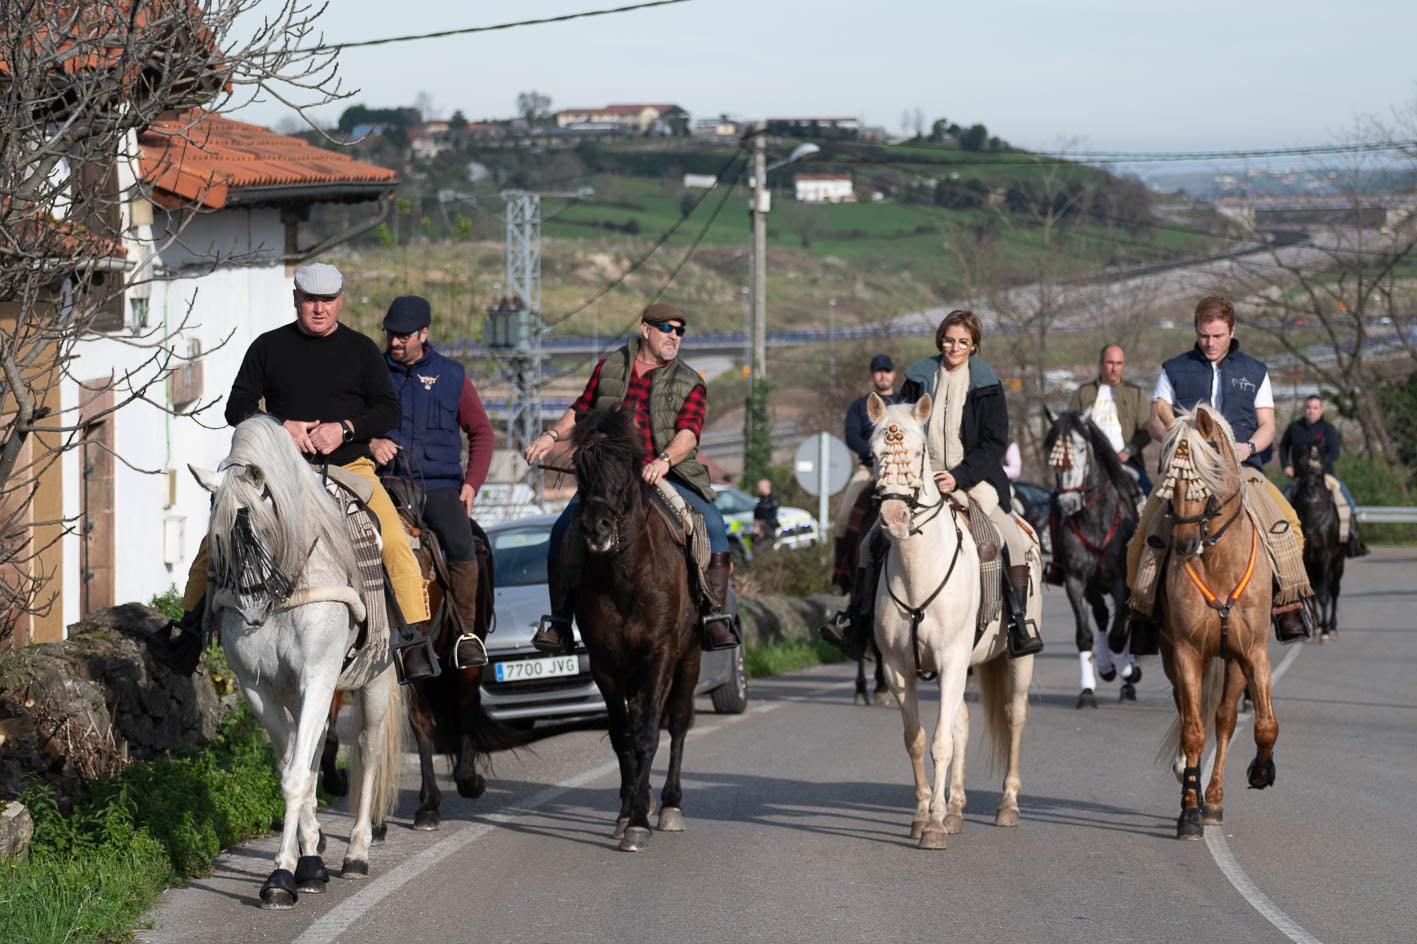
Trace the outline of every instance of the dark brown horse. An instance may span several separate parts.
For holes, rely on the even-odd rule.
[[[1317,445],[1311,445],[1307,459],[1296,467],[1291,501],[1300,522],[1304,538],[1303,561],[1313,593],[1320,642],[1325,642],[1337,636],[1337,605],[1347,557],[1339,540],[1339,515],[1335,501],[1327,485],[1321,457]]]
[[[859,564],[862,540],[877,523],[880,503],[873,488],[868,488],[861,491],[849,515],[847,536],[841,543],[839,556],[834,565],[832,587],[842,588],[847,595],[854,592],[855,577]],[[868,687],[866,667],[867,657],[858,659],[854,703],[858,705],[893,704],[894,698],[885,679],[883,663],[879,647],[873,634],[868,647],[874,658],[874,690]]]
[[[644,449],[630,415],[620,411],[593,411],[579,415],[573,437],[580,503],[575,523],[567,532],[561,560],[571,553],[583,559],[581,578],[575,592],[575,617],[588,650],[591,672],[608,708],[610,741],[619,760],[621,804],[614,835],[623,851],[645,851],[651,834],[648,816],[652,807],[650,777],[663,721],[672,739],[658,825],[661,831],[683,831],[681,772],[684,741],[693,719],[693,693],[699,675],[701,652],[694,595],[690,587],[685,554],[664,517],[652,505],[651,488],[641,479]]]
[[[527,737],[498,723],[487,714],[481,703],[482,666],[460,668],[454,665],[453,652],[459,636],[466,630],[485,640],[493,621],[493,570],[489,543],[475,524],[474,535],[478,558],[475,626],[462,628],[448,594],[449,580],[445,567],[440,562],[433,533],[407,511],[412,502],[399,502],[400,489],[389,488],[415,549],[415,555],[428,586],[431,620],[428,628],[439,660],[440,675],[413,683],[408,713],[420,757],[421,784],[413,828],[421,830],[439,829],[441,796],[434,767],[435,754],[447,755],[452,766],[452,776],[460,796],[476,799],[486,791],[486,778],[478,769],[492,752],[525,744]],[[321,763],[326,791],[342,796],[346,777],[334,766],[338,745],[335,724],[341,705],[338,695],[332,706]]]
[[[1162,479],[1156,494],[1170,502],[1171,550],[1157,598],[1163,665],[1172,685],[1179,717],[1162,748],[1162,756],[1174,759],[1182,784],[1182,810],[1177,825],[1178,839],[1200,839],[1205,825],[1219,825],[1223,819],[1223,775],[1228,747],[1236,726],[1238,700],[1247,684],[1253,701],[1256,754],[1246,773],[1250,787],[1263,789],[1275,781],[1273,751],[1278,729],[1271,702],[1271,671],[1267,648],[1271,603],[1271,567],[1260,536],[1243,506],[1243,483],[1230,429],[1224,418],[1203,405],[1171,422],[1162,446]],[[1201,754],[1210,733],[1214,733],[1215,755],[1211,778],[1203,793],[1200,786]]]

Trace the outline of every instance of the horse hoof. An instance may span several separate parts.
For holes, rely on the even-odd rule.
[[[1257,759],[1252,762],[1247,771],[1247,777],[1250,788],[1255,789],[1263,789],[1274,784],[1276,777],[1276,767],[1272,758],[1266,761],[1262,762]]]
[[[1116,677],[1117,673],[1115,666],[1110,666],[1104,670],[1102,669],[1098,669],[1097,673],[1101,680],[1106,682],[1110,682]]]
[[[1218,826],[1223,824],[1223,808],[1220,807],[1207,805],[1202,809],[1202,821],[1205,826]]]
[[[648,852],[648,846],[652,831],[644,827],[626,827],[618,849],[625,852]]]
[[[418,810],[415,815],[413,829],[419,831],[431,831],[438,830],[440,826],[440,816],[438,812],[434,810]]]
[[[1124,702],[1130,701],[1134,703],[1137,699],[1135,686],[1130,682],[1124,682],[1120,688],[1119,701]]]
[[[384,843],[387,837],[388,826],[387,822],[381,822],[372,826],[371,831],[371,842],[376,843]]]
[[[1181,814],[1177,822],[1177,838],[1183,840],[1198,840],[1203,838],[1203,826],[1200,808],[1186,808]]]
[[[340,874],[342,878],[355,880],[367,878],[369,874],[369,866],[367,860],[356,860],[347,858],[343,863]]]
[[[263,885],[260,894],[261,908],[268,910],[287,910],[293,908],[298,899],[298,895],[294,875],[289,870],[275,869]]]
[[[623,839],[629,823],[629,817],[623,816],[617,819],[611,838],[618,840]]]
[[[923,850],[939,850],[947,848],[947,834],[944,828],[936,826],[930,826],[924,830],[919,840],[918,847]]]
[[[486,779],[480,773],[469,778],[457,779],[456,784],[459,795],[465,798],[476,799],[483,795],[486,791],[487,786]]]
[[[943,822],[946,834],[961,834],[965,820],[961,814],[950,813],[945,816]]]
[[[295,885],[299,892],[306,893],[323,893],[329,880],[329,874],[320,856],[301,856],[298,860],[294,876]]]
[[[1018,826],[1020,821],[1019,812],[1017,809],[1007,808],[1001,808],[996,812],[995,823],[996,827],[1005,827],[1010,828]]]
[[[854,697],[853,704],[856,706],[867,706],[871,704],[867,696],[863,693],[857,692]]]
[[[911,825],[910,836],[911,840],[919,840],[929,819],[922,817],[913,820]]]
[[[665,807],[660,811],[657,829],[663,832],[681,832],[685,830],[685,823],[681,807]]]
[[[1138,664],[1132,664],[1127,672],[1123,675],[1124,681],[1134,684],[1140,682],[1143,676],[1143,672],[1142,667]]]
[[[1082,690],[1079,694],[1076,706],[1079,709],[1088,708],[1097,709],[1097,702],[1094,691],[1089,688]]]

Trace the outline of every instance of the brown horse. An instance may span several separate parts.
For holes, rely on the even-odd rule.
[[[441,796],[434,768],[435,753],[448,756],[459,796],[477,799],[486,791],[486,778],[478,770],[491,752],[521,746],[527,737],[500,724],[487,714],[481,703],[482,666],[461,667],[454,665],[453,653],[459,636],[466,630],[485,640],[493,621],[493,573],[490,546],[480,528],[473,524],[478,557],[475,626],[463,628],[449,597],[449,578],[431,529],[415,518],[403,488],[388,488],[415,548],[415,555],[428,588],[431,619],[428,627],[441,670],[436,677],[415,681],[407,712],[420,757],[421,785],[413,829],[434,830],[439,829]],[[342,796],[346,778],[335,766],[338,741],[334,725],[342,703],[337,695],[332,705],[321,764],[326,792]]]
[[[644,851],[650,838],[651,770],[664,720],[672,742],[658,825],[660,831],[683,831],[681,772],[684,742],[693,718],[693,695],[700,669],[701,648],[685,555],[664,516],[653,507],[651,489],[641,478],[644,450],[630,414],[619,411],[593,411],[579,415],[573,437],[580,503],[575,523],[566,533],[562,562],[572,553],[584,561],[574,600],[575,617],[589,654],[590,669],[608,710],[610,741],[619,760],[621,804],[614,835],[623,851]]]
[[[842,588],[847,595],[854,592],[853,585],[860,559],[862,539],[875,527],[879,512],[879,501],[873,489],[867,488],[860,492],[849,517],[847,537],[840,543],[838,558],[835,563],[832,584],[833,588]],[[867,655],[858,660],[854,701],[855,705],[894,704],[894,698],[886,681],[880,649],[873,635],[869,644],[869,652],[874,656],[874,692],[868,687],[866,667]]]
[[[1219,825],[1223,818],[1223,776],[1227,750],[1236,726],[1238,700],[1248,684],[1254,706],[1254,734],[1257,752],[1246,774],[1250,787],[1263,789],[1275,781],[1273,751],[1278,729],[1271,702],[1271,672],[1267,649],[1271,606],[1271,569],[1261,538],[1244,507],[1243,483],[1230,428],[1222,416],[1203,405],[1171,422],[1162,446],[1162,480],[1156,494],[1168,500],[1171,549],[1157,597],[1163,666],[1172,684],[1178,716],[1162,748],[1161,757],[1174,758],[1182,784],[1182,810],[1177,825],[1177,838],[1200,839],[1205,825]],[[1200,760],[1208,734],[1215,735],[1215,757],[1210,780],[1203,794],[1200,787]]]

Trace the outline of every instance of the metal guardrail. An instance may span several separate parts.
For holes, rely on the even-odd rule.
[[[1417,507],[1373,506],[1357,506],[1356,510],[1359,523],[1417,523]]]

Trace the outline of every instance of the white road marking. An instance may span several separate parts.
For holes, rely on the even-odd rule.
[[[484,816],[480,822],[467,825],[395,867],[337,906],[315,922],[295,940],[295,944],[332,944],[353,924],[387,898],[451,855],[484,836],[493,829],[529,814],[573,789],[600,778],[619,773],[617,760],[590,769],[544,789],[502,811]],[[754,705],[746,713],[735,716],[718,715],[714,724],[690,729],[689,738],[709,735],[726,726],[738,723],[750,716],[759,716],[775,710],[784,702],[774,701]]]
[[[1255,884],[1236,861],[1229,850],[1222,827],[1209,827],[1204,830],[1205,842],[1216,864],[1235,889],[1255,910],[1295,944],[1322,944],[1311,935],[1270,900]],[[1272,684],[1277,683],[1302,650],[1302,645],[1294,645],[1272,674]],[[1204,762],[1204,767],[1212,767],[1215,751],[1213,746]]]

